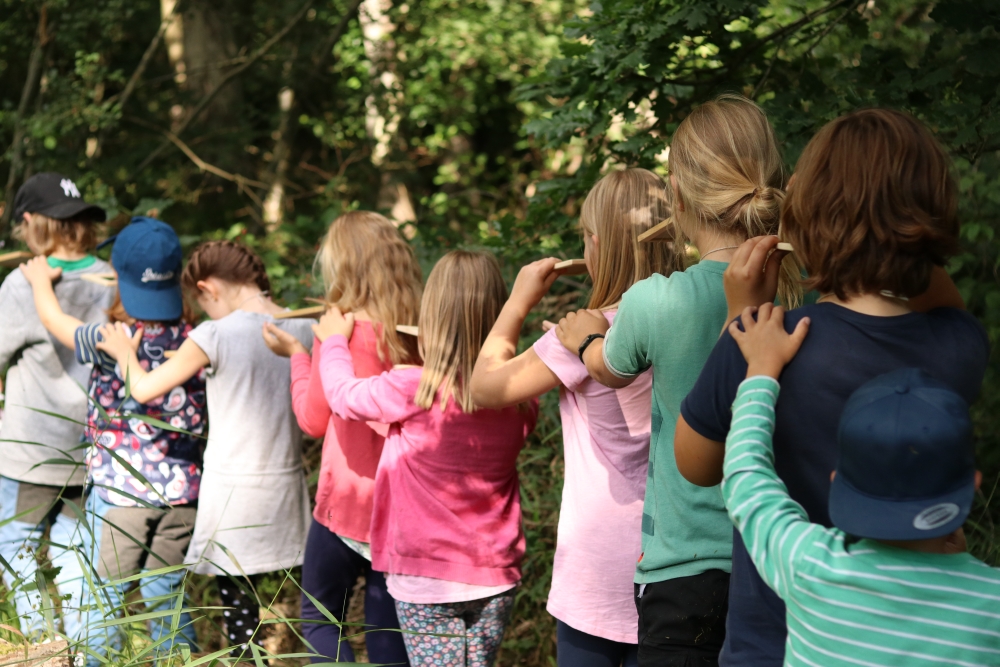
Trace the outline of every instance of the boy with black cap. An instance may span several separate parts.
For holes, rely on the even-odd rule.
[[[791,499],[774,469],[772,442],[779,376],[807,336],[809,318],[800,320],[791,335],[784,330],[784,309],[767,304],[749,309],[729,329],[748,363],[747,378],[740,386],[732,410],[732,422],[726,444],[722,493],[730,514],[762,579],[785,601],[788,632],[784,665],[1000,665],[1000,573],[965,552],[962,527],[982,477],[975,467],[967,402],[950,388],[917,369],[900,369],[877,377],[857,389],[844,407],[838,433],[839,457],[828,501],[834,529],[810,523],[803,507]]]
[[[46,528],[50,528],[48,557],[53,567],[60,569],[55,582],[61,596],[71,596],[62,602],[64,631],[72,638],[80,631],[79,601],[83,582],[79,560],[71,547],[79,544],[81,530],[74,511],[65,499],[80,506],[85,475],[82,424],[87,414],[87,396],[84,390],[91,368],[77,361],[72,351],[48,335],[35,309],[31,288],[21,271],[13,271],[0,286],[0,311],[3,315],[0,331],[0,371],[6,366],[6,408],[0,432],[0,554],[3,559],[3,580],[11,592],[24,634],[32,638],[44,630],[43,598],[37,590],[25,591],[36,582],[37,563],[34,552],[38,551]],[[25,181],[14,200],[14,219],[20,223],[15,231],[35,254],[46,256],[49,266],[62,271],[54,292],[64,311],[85,322],[103,323],[114,292],[104,286],[81,280],[81,275],[110,271],[109,265],[91,255],[96,243],[95,224],[105,220],[104,210],[83,200],[73,180],[56,173],[40,173]]]

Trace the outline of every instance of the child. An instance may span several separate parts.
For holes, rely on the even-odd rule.
[[[391,424],[377,472],[372,527],[372,568],[387,573],[387,586],[395,601],[411,665],[436,664],[442,667],[489,666],[494,663],[512,607],[524,549],[516,459],[537,419],[537,403],[497,410],[475,409],[468,383],[479,350],[507,295],[496,259],[485,253],[454,251],[444,256],[430,273],[421,305],[418,340],[425,366],[394,369],[375,377],[355,379],[348,343],[355,317],[332,308],[315,328],[322,343],[321,379],[331,408],[342,417]]]
[[[3,576],[25,636],[36,641],[44,628],[45,608],[40,593],[25,590],[34,584],[38,563],[34,554],[41,549],[43,535],[49,527],[49,563],[60,571],[54,580],[62,600],[64,631],[71,640],[79,635],[83,572],[73,546],[81,543],[82,535],[75,511],[65,500],[82,507],[84,473],[82,440],[87,409],[87,395],[80,388],[89,378],[89,368],[76,360],[71,350],[49,336],[36,313],[29,283],[21,271],[10,273],[0,287],[0,312],[4,313],[0,336],[0,373],[7,365],[6,409],[0,431],[0,459],[3,463],[0,479],[0,553]],[[48,265],[62,274],[54,289],[59,305],[74,317],[86,322],[103,322],[114,293],[106,288],[80,279],[80,275],[110,271],[109,265],[91,255],[96,243],[96,224],[105,220],[104,209],[84,201],[73,181],[58,173],[42,173],[29,178],[16,193],[13,219],[20,222],[15,231],[36,255],[45,255]]]
[[[652,367],[652,431],[642,527],[642,547],[635,578],[635,596],[639,614],[639,665],[682,664],[715,665],[724,638],[733,532],[718,488],[699,489],[682,478],[674,461],[673,434],[681,400],[690,391],[726,320],[723,272],[734,248],[749,237],[777,230],[782,181],[782,164],[772,129],[761,109],[745,98],[724,96],[693,111],[677,128],[670,150],[671,183],[674,191],[673,219],[676,232],[690,239],[702,258],[696,265],[667,277],[654,275],[633,285],[624,295],[612,328],[602,314],[588,310],[566,316],[556,331],[562,343],[585,362],[591,377],[609,387],[624,387]]]
[[[302,623],[303,635],[314,653],[314,662],[354,661],[354,653],[338,625],[330,623],[309,596],[316,599],[330,614],[343,621],[358,577],[365,577],[365,638],[370,661],[383,664],[406,664],[406,654],[393,601],[387,590],[383,574],[371,569],[370,534],[375,475],[387,427],[343,419],[330,411],[320,377],[321,345],[314,341],[312,359],[301,344],[277,328],[268,325],[264,339],[275,353],[292,357],[292,405],[301,428],[312,437],[325,437],[313,520],[306,545],[302,579],[302,618],[314,623]],[[421,271],[412,249],[392,223],[379,213],[353,210],[332,222],[316,260],[323,276],[327,302],[355,315],[356,324],[349,344],[356,377],[376,376],[397,364],[416,362],[415,337],[397,334],[396,324],[416,325],[422,284]]]
[[[271,354],[260,337],[261,327],[283,310],[267,296],[270,286],[263,262],[250,249],[230,241],[212,241],[196,248],[183,272],[182,283],[211,319],[195,327],[174,357],[147,372],[133,351],[139,335],[130,340],[121,327],[106,327],[99,348],[114,357],[121,368],[128,368],[133,398],[144,403],[166,395],[169,403],[177,389],[207,368],[208,419],[211,425],[205,455],[197,521],[185,561],[195,573],[217,575],[226,629],[235,657],[246,651],[250,639],[259,644],[259,603],[253,589],[254,574],[285,570],[301,564],[309,518],[309,497],[301,459],[302,435],[293,418],[289,397],[289,362]],[[311,343],[311,321],[290,318],[279,324],[304,343]]]
[[[111,651],[122,648],[117,628],[98,629],[93,626],[124,609],[124,584],[104,585],[144,571],[181,565],[193,529],[201,475],[201,444],[197,436],[204,431],[204,381],[195,377],[163,399],[144,406],[128,395],[124,372],[97,349],[101,325],[84,323],[61,310],[50,281],[59,274],[39,256],[20,268],[32,286],[37,312],[50,333],[68,348],[75,350],[77,362],[94,364],[90,382],[91,408],[87,417],[88,483],[92,486],[86,505],[92,521],[92,564],[100,580],[88,585],[83,596],[87,612],[88,664],[99,665]],[[165,351],[178,349],[190,333],[190,316],[184,312],[180,285],[181,249],[177,235],[165,222],[138,216],[117,235],[111,259],[118,277],[118,297],[108,314],[111,321],[135,323],[141,363],[151,367],[161,363]],[[151,606],[171,608],[183,595],[183,569],[140,578],[142,598],[157,601]],[[196,644],[191,618],[185,611],[174,618],[160,617],[152,621],[153,642],[166,638],[160,649],[169,649],[176,643]],[[167,422],[181,432],[162,429],[146,418]]]
[[[917,369],[902,368],[868,381],[851,394],[839,419],[837,463],[829,493],[829,512],[835,529],[809,522],[805,509],[791,499],[774,466],[773,437],[781,371],[796,356],[809,327],[809,317],[800,318],[790,336],[783,326],[784,309],[762,304],[755,323],[753,307],[743,311],[742,327],[734,321],[728,329],[747,362],[746,379],[739,386],[733,408],[732,427],[727,437],[722,488],[729,511],[759,574],[785,602],[788,629],[784,665],[996,665],[1000,659],[1000,620],[995,609],[1000,597],[1000,573],[965,552],[962,527],[982,478],[975,468],[972,429],[966,401],[944,384]]]
[[[783,230],[807,270],[810,286],[821,294],[817,303],[790,311],[786,322],[791,330],[804,316],[811,319],[813,331],[782,375],[783,396],[777,407],[774,441],[776,468],[792,499],[803,506],[811,521],[828,527],[829,472],[836,466],[836,424],[850,395],[873,377],[904,367],[918,367],[951,387],[971,403],[978,393],[990,351],[985,331],[972,315],[956,308],[930,308],[955,301],[935,283],[949,283],[941,265],[958,249],[959,225],[955,212],[956,192],[947,157],[928,130],[906,113],[869,108],[845,115],[822,128],[803,151],[783,214]],[[730,408],[747,366],[732,336],[724,332],[693,389],[682,404],[676,439],[677,462],[686,478],[704,485],[720,482],[723,443],[730,428]],[[735,536],[727,643],[722,655],[724,664],[776,667],[782,663],[785,645],[785,613],[781,601],[761,580],[740,537]],[[747,246],[762,247],[751,275],[763,276],[761,255],[777,240],[770,238],[749,242]],[[773,301],[773,289],[760,300],[749,305]],[[746,291],[737,281],[731,292]]]
[[[566,469],[548,611],[557,618],[557,655],[560,667],[636,666],[638,622],[633,591],[635,563],[641,553],[641,522],[648,463],[652,373],[646,373],[625,389],[609,389],[591,379],[584,364],[561,344],[552,329],[524,353],[515,357],[517,341],[524,319],[554,281],[556,259],[546,259],[524,267],[480,354],[472,379],[473,398],[481,407],[498,408],[515,405],[559,386]],[[666,277],[679,267],[682,255],[673,251],[668,243],[639,243],[638,235],[670,216],[664,181],[644,168],[614,171],[596,183],[583,204],[579,222],[584,234],[584,255],[594,286],[589,305],[612,323],[623,293],[634,283],[656,273]]]

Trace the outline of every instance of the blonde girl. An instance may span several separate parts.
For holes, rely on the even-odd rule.
[[[652,368],[652,427],[648,477],[642,521],[642,553],[636,567],[635,594],[639,617],[639,664],[716,664],[725,637],[733,532],[718,487],[702,488],[689,483],[679,472],[674,455],[674,434],[682,401],[693,386],[726,321],[727,306],[722,277],[734,250],[749,237],[777,232],[783,181],[782,163],[773,132],[763,112],[748,99],[726,95],[695,109],[678,127],[670,148],[670,180],[674,195],[673,222],[679,236],[688,239],[702,258],[697,264],[668,276],[655,275],[636,284],[625,293],[612,327],[599,312],[582,310],[561,320],[556,333],[566,348],[582,358],[591,377],[609,387],[627,387]]]
[[[340,620],[349,607],[351,595],[360,576],[365,580],[366,643],[370,661],[385,664],[406,664],[406,655],[393,602],[387,591],[384,576],[371,568],[370,533],[375,477],[387,427],[339,417],[332,412],[324,394],[320,374],[321,353],[319,342],[314,342],[312,358],[301,344],[275,327],[265,329],[265,340],[276,354],[291,357],[292,406],[301,428],[310,436],[324,439],[318,490],[303,563],[302,619],[304,636],[317,662],[354,661],[354,653],[338,625],[329,623],[313,599]],[[416,325],[420,302],[422,274],[411,247],[387,218],[374,212],[356,211],[339,216],[330,226],[315,262],[326,287],[326,301],[344,312],[354,312],[356,323],[349,345],[355,372],[360,377],[375,376],[401,363],[416,362],[416,338],[397,333],[396,325]]]
[[[554,281],[556,259],[550,258],[523,267],[510,296],[481,351],[470,385],[477,405],[495,408],[513,405],[559,387],[566,468],[551,589],[547,609],[557,620],[557,656],[560,667],[632,666],[636,664],[638,620],[633,593],[634,566],[641,552],[640,536],[650,437],[651,372],[621,390],[608,388],[591,379],[584,364],[561,344],[552,329],[525,352],[516,356],[517,341],[525,318]],[[670,216],[667,186],[662,179],[645,169],[628,169],[609,173],[595,185],[582,205],[580,220],[585,246],[584,257],[594,285],[588,306],[612,324],[623,293],[635,283],[656,274],[665,277],[679,269],[682,256],[667,242],[639,243],[638,236]]]
[[[285,570],[301,564],[309,522],[309,496],[301,460],[302,436],[290,409],[288,361],[272,355],[260,337],[261,327],[284,310],[269,299],[270,284],[262,260],[248,248],[230,241],[212,241],[196,247],[182,273],[182,284],[211,319],[195,327],[173,357],[153,367],[142,363],[142,356],[135,353],[138,338],[131,339],[121,326],[106,327],[97,346],[128,371],[133,399],[153,406],[163,398],[169,405],[187,381],[205,372],[210,429],[204,456],[204,468],[194,530],[184,561],[192,572],[216,576],[224,613],[224,626],[235,657],[247,651],[249,642],[260,644],[259,602],[252,588],[259,574]],[[307,344],[311,341],[310,320],[283,319],[280,326]]]
[[[418,343],[426,366],[394,369],[375,377],[356,378],[348,345],[356,317],[333,308],[315,328],[322,343],[321,375],[329,406],[343,418],[391,424],[376,477],[371,542],[373,569],[387,574],[388,589],[394,598],[409,658],[412,665],[434,664],[443,667],[488,667],[494,663],[510,613],[524,550],[516,459],[537,419],[537,402],[501,410],[478,409],[471,396],[470,379],[478,353],[506,298],[506,289],[496,259],[485,253],[454,251],[444,256],[430,273],[421,305]]]

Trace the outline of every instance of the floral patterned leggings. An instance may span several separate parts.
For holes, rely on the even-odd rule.
[[[411,667],[493,667],[514,603],[514,589],[492,597],[466,602],[435,604],[419,604],[396,601],[396,607],[401,629],[408,634],[403,635]],[[460,635],[454,638],[441,635]]]

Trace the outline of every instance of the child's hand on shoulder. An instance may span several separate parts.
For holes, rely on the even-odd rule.
[[[561,343],[575,355],[586,337],[591,334],[605,334],[611,326],[600,310],[581,309],[575,313],[571,312],[561,319],[556,328],[556,334]]]
[[[290,357],[296,354],[303,353],[308,354],[308,351],[302,343],[291,334],[281,329],[271,322],[266,322],[263,327],[262,335],[265,342],[269,349],[274,353],[282,357]]]
[[[519,308],[522,316],[526,316],[528,312],[536,305],[547,292],[558,276],[554,271],[555,265],[561,261],[557,258],[550,257],[526,265],[521,268],[516,279],[509,298],[508,303]]]
[[[737,343],[748,364],[747,377],[763,375],[777,379],[783,369],[795,356],[808,332],[810,321],[808,317],[800,320],[791,334],[785,332],[784,321],[785,309],[767,302],[758,308],[748,307],[742,312],[741,319],[744,329],[740,329],[739,322],[733,321],[729,326],[729,332]],[[752,315],[757,312],[756,321]]]
[[[337,307],[333,306],[320,318],[318,323],[312,326],[312,330],[318,339],[323,343],[329,336],[336,335],[343,335],[349,340],[353,332],[355,317],[353,313],[342,313]]]
[[[50,284],[58,278],[62,274],[62,269],[50,267],[45,256],[39,255],[20,265],[20,270],[33,289],[43,284]]]
[[[101,339],[96,345],[97,349],[105,352],[121,364],[125,364],[130,355],[136,355],[143,333],[142,327],[136,326],[134,333],[130,334],[125,324],[120,322],[106,324],[100,329]]]
[[[777,250],[778,236],[760,236],[749,239],[738,247],[724,273],[724,287],[729,315],[728,319],[732,320],[747,307],[759,306],[765,303],[773,303],[777,293],[781,264],[787,251]]]

